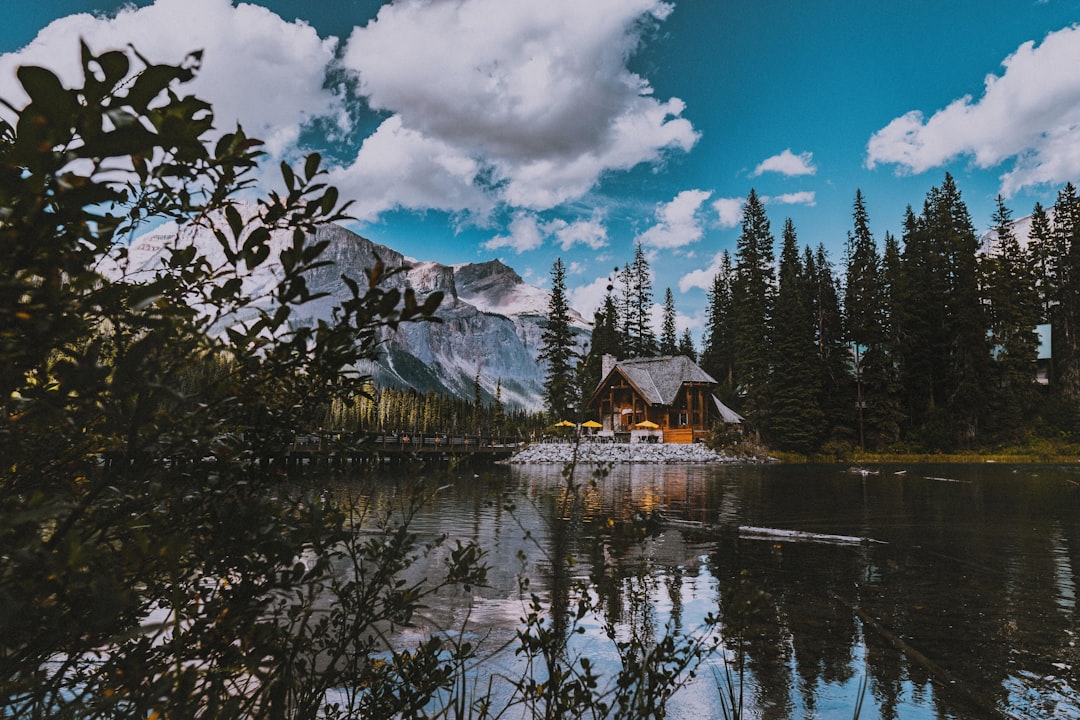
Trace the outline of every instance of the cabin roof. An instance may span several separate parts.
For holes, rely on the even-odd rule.
[[[642,358],[618,361],[601,383],[598,389],[604,386],[612,374],[619,373],[631,383],[648,403],[654,405],[673,405],[680,389],[685,383],[700,383],[715,386],[717,381],[686,356],[666,356],[664,357]]]

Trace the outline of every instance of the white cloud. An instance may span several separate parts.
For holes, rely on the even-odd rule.
[[[802,192],[789,193],[776,196],[766,196],[762,197],[762,202],[768,204],[799,205],[816,206],[816,193],[812,191],[800,191]]]
[[[680,192],[671,202],[658,206],[655,215],[658,222],[640,235],[638,239],[643,245],[659,249],[679,248],[697,241],[702,237],[704,221],[699,212],[703,204],[711,196],[711,192],[693,189]]]
[[[493,250],[503,248],[510,248],[519,254],[540,247],[543,243],[545,235],[538,218],[534,213],[521,212],[516,214],[509,227],[509,234],[495,237],[483,244],[486,249]]]
[[[607,228],[599,214],[594,214],[589,220],[580,220],[570,223],[560,219],[555,220],[545,226],[545,231],[549,234],[553,235],[563,251],[567,251],[576,245],[584,245],[591,249],[596,250],[608,244]]]
[[[698,269],[687,273],[680,278],[678,283],[679,291],[685,293],[692,289],[697,288],[707,292],[711,290],[716,276],[720,270],[723,252],[719,252],[713,258],[709,266],[705,268]]]
[[[612,284],[609,277],[599,277],[587,284],[567,289],[567,297],[570,305],[581,313],[586,320],[591,322],[596,311],[602,306],[604,298]]]
[[[719,216],[719,223],[722,228],[732,228],[737,226],[742,222],[744,198],[719,198],[712,203],[712,206]]]
[[[383,212],[396,209],[422,210],[437,209],[449,212],[465,212],[478,217],[486,216],[494,206],[491,200],[475,183],[481,169],[479,164],[453,146],[404,127],[398,117],[391,117],[382,123],[376,131],[363,142],[354,162],[331,170],[327,180],[339,188],[343,196],[357,199],[349,213],[359,220],[372,222]]]
[[[759,176],[766,172],[774,172],[789,176],[815,175],[817,169],[813,162],[813,153],[805,152],[796,155],[788,148],[778,155],[769,158],[761,162],[752,173],[753,178]]]
[[[459,156],[474,158],[484,167],[488,190],[510,206],[542,211],[581,196],[596,184],[602,173],[660,160],[668,150],[690,150],[698,135],[682,114],[685,105],[677,97],[663,102],[653,97],[648,81],[627,69],[627,61],[639,44],[642,18],[664,19],[672,6],[659,0],[550,0],[541,4],[530,0],[461,0],[433,3],[422,0],[401,0],[383,6],[374,20],[350,36],[342,62],[358,76],[361,90],[372,108],[394,115],[403,130],[454,149]]]
[[[264,139],[272,156],[284,155],[295,144],[304,123],[323,115],[340,124],[348,123],[333,91],[323,88],[327,65],[332,62],[337,42],[335,38],[321,39],[313,28],[303,22],[287,22],[260,5],[242,4],[234,7],[229,0],[160,0],[145,8],[126,7],[113,18],[79,14],[58,19],[42,30],[24,50],[0,56],[0,95],[19,107],[26,99],[14,75],[15,66],[26,64],[42,65],[56,72],[67,85],[81,83],[78,39],[83,38],[95,54],[132,45],[152,62],[179,64],[190,51],[204,50],[203,65],[195,80],[182,90],[212,102],[218,131],[231,131],[239,121],[250,135]]]
[[[901,171],[918,173],[944,165],[960,156],[970,156],[977,167],[991,168],[1011,159],[1014,167],[1002,175],[1002,191],[1007,195],[1027,186],[1075,179],[1080,173],[1080,78],[1080,26],[1073,26],[1048,34],[1040,46],[1027,41],[1002,62],[1004,73],[985,77],[983,96],[977,100],[969,96],[961,97],[927,119],[919,110],[911,110],[874,134],[868,142],[866,164],[870,169],[879,164],[896,164]]]

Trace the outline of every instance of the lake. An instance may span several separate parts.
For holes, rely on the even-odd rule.
[[[741,692],[744,718],[852,718],[861,698],[861,718],[1080,718],[1077,586],[1080,569],[1080,466],[1011,466],[988,464],[872,468],[876,475],[834,466],[758,465],[620,465],[595,478],[589,466],[577,468],[572,481],[582,487],[570,494],[561,466],[491,466],[422,471],[435,493],[413,521],[420,535],[477,541],[488,551],[489,585],[466,594],[448,593],[424,613],[424,627],[397,639],[405,644],[431,631],[462,635],[481,643],[480,677],[520,674],[525,668],[513,649],[516,628],[528,609],[519,585],[522,577],[563,622],[553,629],[568,633],[566,615],[585,586],[597,608],[578,622],[583,632],[566,637],[570,658],[588,657],[602,675],[620,667],[615,638],[658,637],[666,627],[719,639],[721,645],[670,702],[668,718],[721,718],[722,695]],[[337,479],[338,486],[377,504],[387,502],[405,470],[384,466],[376,482]],[[415,578],[437,574],[445,551],[412,568]],[[711,631],[704,623],[710,614],[719,620]]]

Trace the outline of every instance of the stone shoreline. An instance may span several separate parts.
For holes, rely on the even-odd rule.
[[[771,462],[771,458],[738,457],[721,454],[701,444],[639,443],[633,444],[584,442],[577,445],[576,462],[587,464],[675,464],[698,463],[725,464]],[[536,443],[524,447],[502,463],[513,464],[536,464],[553,463],[564,464],[574,461],[575,444],[570,443]]]

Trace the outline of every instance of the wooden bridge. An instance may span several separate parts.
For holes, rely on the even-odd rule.
[[[383,434],[351,435],[340,433],[314,433],[299,435],[270,461],[282,461],[288,467],[355,464],[410,459],[434,460],[473,457],[495,460],[508,458],[522,446],[523,439],[506,436],[499,437],[472,435],[394,433]]]

